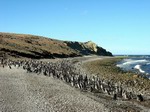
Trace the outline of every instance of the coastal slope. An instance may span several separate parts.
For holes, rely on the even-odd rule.
[[[83,43],[84,42],[79,42],[63,41],[49,38],[45,37],[32,35],[24,34],[5,33],[0,33],[0,54],[1,56],[4,54],[8,56],[18,57],[35,58],[39,59],[40,58],[63,58],[80,56],[89,55],[93,55],[108,56],[112,56],[112,53],[97,45],[94,42],[90,41]]]

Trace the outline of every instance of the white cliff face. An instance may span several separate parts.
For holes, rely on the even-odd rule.
[[[97,50],[97,45],[93,42],[91,41],[86,42],[84,43],[86,48],[88,48],[92,51],[97,52],[98,48]]]

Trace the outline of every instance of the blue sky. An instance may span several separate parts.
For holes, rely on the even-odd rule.
[[[150,0],[0,0],[0,32],[9,32],[18,33],[39,35],[48,37],[62,40],[79,41],[84,42],[90,40],[112,52],[114,54],[150,54]]]

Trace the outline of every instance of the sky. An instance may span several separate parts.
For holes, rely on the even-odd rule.
[[[94,42],[98,45],[115,54],[140,54],[138,55],[145,54],[150,54],[150,0],[0,0],[0,32],[6,32],[26,34],[30,34],[44,36],[61,40],[76,41],[85,42],[90,40]]]

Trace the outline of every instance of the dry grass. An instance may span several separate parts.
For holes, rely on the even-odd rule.
[[[5,33],[0,33],[0,50],[3,51],[4,51],[10,54],[13,52],[13,53],[18,55],[19,56],[33,58],[49,58],[60,57],[58,58],[74,57],[84,55],[94,54],[101,55],[112,56],[112,54],[101,47],[97,46],[95,43],[91,42],[88,45],[86,44],[90,42],[84,43],[80,42],[62,41],[48,38],[40,36],[30,35],[23,34]],[[97,49],[97,51],[94,50]],[[26,55],[30,54],[29,55],[29,56]],[[0,53],[1,55],[1,51]]]
[[[70,55],[74,53],[75,54],[77,54],[77,52],[76,52],[65,44],[63,41],[60,41],[56,40],[43,37],[30,35],[19,34],[5,33],[0,33],[0,49],[7,49],[11,51],[16,51],[20,53],[23,53],[35,55],[34,52],[35,54],[34,50],[35,51],[37,52],[35,53],[45,54],[43,53],[56,54],[61,54]]]

